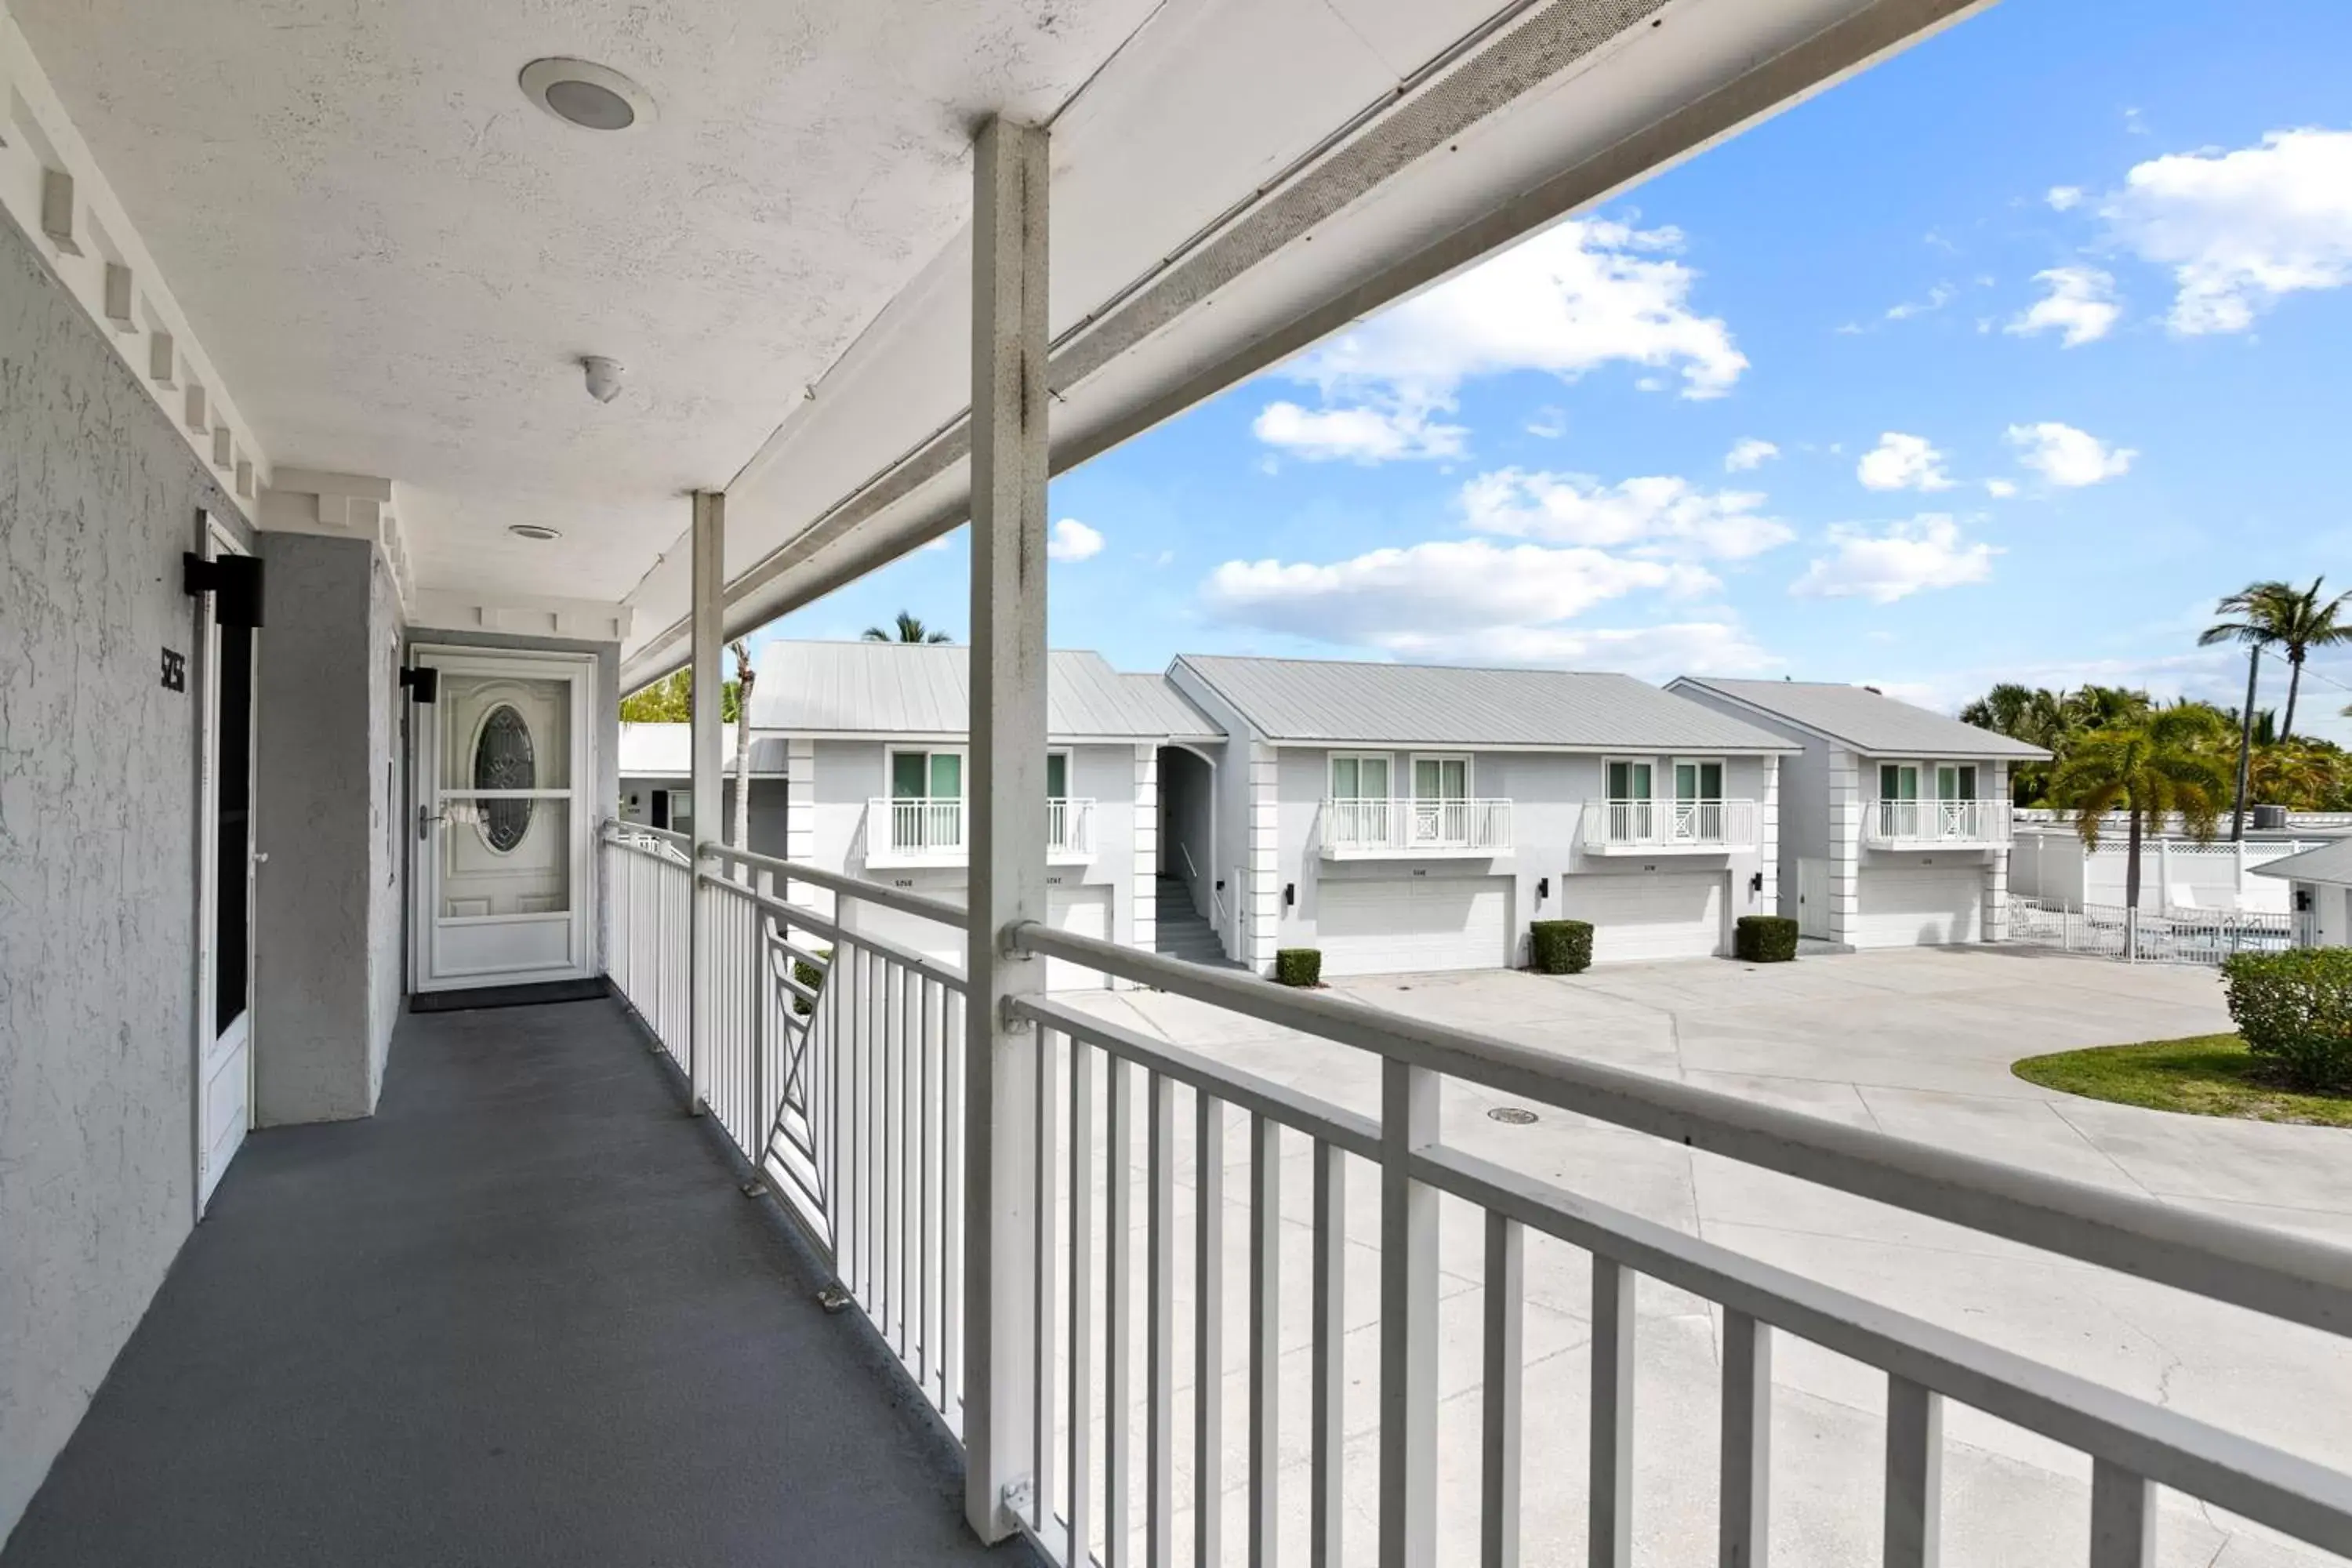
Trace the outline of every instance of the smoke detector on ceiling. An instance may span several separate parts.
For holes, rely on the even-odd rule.
[[[527,97],[551,115],[574,126],[599,132],[627,131],[649,123],[654,117],[654,103],[642,88],[614,69],[590,62],[568,58],[549,58],[532,61],[520,73],[519,83]]]
[[[601,404],[611,404],[621,391],[625,370],[617,362],[606,357],[592,355],[583,357],[581,362],[585,387],[590,395]]]

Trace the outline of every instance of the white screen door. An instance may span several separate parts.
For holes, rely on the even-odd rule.
[[[417,990],[435,991],[584,977],[592,973],[592,755],[588,701],[593,687],[593,660],[566,656],[417,648],[411,662],[439,670],[437,701],[417,710]]]
[[[255,864],[263,858],[253,846],[253,697],[256,668],[256,633],[250,628],[219,626],[214,617],[212,595],[202,596],[202,858],[200,992],[197,1022],[195,1100],[198,1214],[202,1212],[245,1138],[252,1120],[252,921]],[[247,553],[207,515],[206,557]]]

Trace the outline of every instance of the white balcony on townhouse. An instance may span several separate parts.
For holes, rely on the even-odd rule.
[[[2002,847],[2011,842],[2012,808],[2009,801],[1973,799],[1881,799],[1865,802],[1862,836],[1867,847],[1892,849]]]
[[[877,797],[869,800],[866,818],[866,864],[870,868],[904,868],[965,865],[968,854],[966,802],[959,798]],[[1093,818],[1096,803],[1092,798],[1054,797],[1047,800],[1047,853],[1050,863],[1082,864],[1094,858]]]
[[[1582,845],[1586,854],[1716,854],[1751,850],[1759,845],[1759,803],[1748,799],[1595,799],[1585,801],[1582,815]]]
[[[1512,802],[1508,799],[1326,798],[1319,808],[1318,841],[1324,859],[1404,858],[1483,858],[1509,853],[1512,847]]]

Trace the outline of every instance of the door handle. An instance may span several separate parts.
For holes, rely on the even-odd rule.
[[[420,805],[417,809],[417,837],[421,842],[429,837],[431,824],[446,820],[446,814],[433,812]]]
[[[266,863],[269,858],[268,851],[257,851],[251,853],[251,859],[254,864],[258,865]]]

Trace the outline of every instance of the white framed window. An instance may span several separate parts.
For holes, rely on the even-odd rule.
[[[1352,753],[1334,752],[1329,759],[1329,795],[1333,800],[1386,800],[1391,797],[1391,758],[1387,753]]]
[[[1649,759],[1612,758],[1604,762],[1605,795],[1610,801],[1650,801],[1654,795],[1654,763]]]
[[[1070,797],[1070,782],[1073,775],[1072,753],[1066,749],[1048,752],[1046,759],[1046,795],[1051,800],[1065,800]]]
[[[1979,770],[1978,764],[1970,763],[1938,763],[1935,768],[1936,797],[1943,801],[1974,801],[1979,799]]]
[[[1679,803],[1698,802],[1721,802],[1725,797],[1726,764],[1722,758],[1676,758],[1673,764],[1674,798]]]
[[[1465,754],[1415,754],[1411,759],[1411,795],[1415,800],[1437,802],[1465,801],[1471,797],[1472,759]]]
[[[1921,797],[1921,768],[1918,763],[1908,762],[1885,762],[1879,765],[1879,800],[1893,802],[1915,802]]]
[[[893,800],[961,801],[964,792],[964,754],[961,749],[892,748],[888,753],[887,771],[888,794]]]

